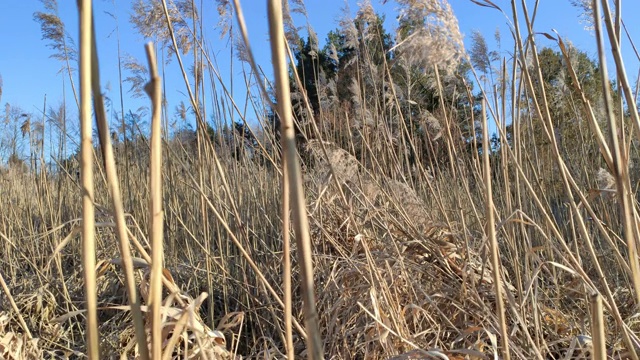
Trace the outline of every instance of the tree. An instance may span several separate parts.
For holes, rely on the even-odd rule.
[[[306,41],[300,37],[299,41],[299,45],[294,52],[294,56],[296,64],[295,68],[303,89],[299,89],[293,73],[291,73],[290,83],[292,96],[292,106],[295,112],[295,116],[299,122],[303,123],[313,117],[317,117],[320,113],[320,106],[322,94],[322,87],[327,85],[327,80],[335,77],[336,71],[336,65],[325,51],[320,51],[316,38],[312,36],[308,36]],[[307,113],[307,107],[306,102],[307,100],[312,110],[312,114]],[[306,93],[306,100],[304,96]]]
[[[424,52],[413,53],[415,49],[409,46],[414,37],[428,37],[429,31],[441,25],[429,17],[435,14],[421,12],[421,16],[405,16],[396,32],[397,44],[384,26],[384,17],[376,14],[370,4],[365,3],[359,10],[355,18],[344,17],[340,22],[340,27],[328,33],[324,47],[320,48],[315,36],[311,34],[294,46],[295,69],[300,79],[299,85],[291,75],[292,105],[296,122],[296,133],[314,137],[309,121],[314,120],[324,139],[339,142],[348,141],[356,156],[367,162],[361,155],[376,157],[375,153],[388,154],[387,144],[392,143],[396,152],[406,159],[405,165],[408,169],[417,161],[429,162],[445,156],[445,126],[453,127],[453,139],[463,148],[471,138],[476,136],[474,124],[467,122],[471,112],[477,111],[467,93],[469,64],[461,61],[457,32],[457,25],[444,29],[453,35],[448,39],[434,38],[430,40],[432,45],[442,45],[446,51],[446,58],[438,59]],[[268,122],[278,138],[279,121],[275,113],[268,113]],[[440,59],[445,66],[440,69],[440,80],[436,79],[435,67]],[[418,146],[414,149],[407,144],[415,138]],[[365,151],[365,142],[374,145]],[[445,9],[439,13],[449,14]]]
[[[359,62],[367,62],[369,66],[380,67],[386,62],[390,61],[392,54],[389,50],[394,46],[391,34],[384,29],[385,18],[372,12],[372,9],[365,8],[359,12],[355,19],[342,19],[340,28],[329,32],[324,50],[337,65],[337,99],[352,99],[351,80],[367,73]]]
[[[578,92],[573,80],[568,71],[568,61],[575,72],[582,91],[593,107],[596,114],[602,111],[602,92],[600,84],[599,66],[584,52],[574,47],[568,46],[568,60],[559,52],[547,47],[540,50],[538,54],[541,78],[533,77],[535,87],[543,86],[546,94],[546,99],[553,124],[553,129],[549,129],[555,138],[563,155],[570,160],[578,154],[596,154],[598,150],[592,136],[589,136],[588,126],[586,122],[581,96]],[[539,119],[538,114],[532,114],[532,123],[527,125],[533,133],[536,143],[543,151],[550,142]],[[540,91],[535,95],[540,105],[542,103],[541,94]],[[530,73],[535,74],[532,68]]]
[[[23,111],[20,107],[12,106],[6,102],[5,107],[4,119],[0,124],[0,161],[7,164],[22,164],[25,157],[25,149],[28,144],[26,136],[29,125],[29,120],[31,115]]]

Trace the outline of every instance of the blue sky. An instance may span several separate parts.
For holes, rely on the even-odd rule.
[[[58,72],[63,64],[50,57],[52,51],[42,39],[40,25],[33,20],[33,12],[45,10],[37,0],[3,2],[0,21],[0,75],[3,79],[3,90],[1,104],[9,103],[37,115],[41,112],[45,94],[48,106],[55,106],[62,101],[62,81],[69,81],[64,75]],[[106,0],[95,0],[95,7],[102,85],[111,89],[106,95],[115,100],[119,99],[118,88],[116,21],[107,12],[117,15],[120,29],[122,50],[124,54],[133,56],[145,64],[144,45],[147,39],[136,33],[129,22],[129,14],[132,1]],[[579,10],[571,6],[569,0],[541,0],[535,27],[537,32],[551,32],[554,28],[566,39],[595,58],[595,39],[579,21]],[[450,4],[459,20],[460,29],[465,35],[465,42],[468,48],[472,30],[478,30],[483,33],[491,46],[496,28],[501,30],[503,51],[511,51],[512,43],[505,17],[498,11],[478,6],[467,0],[451,0]],[[232,75],[235,79],[234,94],[242,103],[246,89],[242,83],[242,64],[234,58],[234,71],[230,70],[229,42],[225,39],[220,39],[216,26],[218,19],[214,1],[207,0],[201,14],[205,20],[205,35],[208,39],[218,60],[219,70],[227,84]],[[243,5],[253,48],[258,62],[269,75],[271,70],[266,11],[266,1],[244,0]],[[345,6],[344,0],[306,0],[310,23],[322,41],[328,31],[336,28]],[[173,61],[166,68],[167,97],[172,110],[180,101],[189,102],[181,77],[177,62]],[[59,1],[59,13],[69,33],[77,39],[77,12],[74,1]],[[394,25],[397,3],[390,1],[371,0],[377,12],[387,15],[386,25],[391,29]],[[639,63],[626,40],[623,49],[629,75],[634,83]],[[125,84],[125,110],[134,109],[146,104],[146,99],[132,99]],[[623,2],[625,14],[636,14],[640,12],[640,5],[635,1]],[[640,39],[640,28],[633,25],[634,21],[630,15],[627,20],[633,39]],[[509,0],[493,0],[510,14]],[[357,1],[348,0],[352,17],[357,10]],[[553,44],[542,37],[538,37],[539,46]],[[69,105],[73,105],[70,89],[67,83],[67,100]],[[527,1],[531,12],[534,1]],[[256,116],[249,116],[249,121],[254,121]],[[70,106],[71,114],[78,114]]]

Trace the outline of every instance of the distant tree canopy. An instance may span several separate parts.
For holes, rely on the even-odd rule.
[[[455,140],[462,147],[475,133],[475,126],[469,120],[475,102],[467,96],[472,83],[468,77],[469,64],[462,62],[453,74],[442,70],[438,78],[433,67],[426,66],[424,61],[415,61],[419,55],[404,47],[398,46],[393,37],[384,27],[384,18],[370,11],[360,11],[355,19],[341,22],[341,27],[329,32],[322,49],[315,37],[299,38],[299,46],[294,47],[294,65],[290,69],[290,88],[292,95],[292,104],[297,132],[308,138],[318,137],[339,143],[346,139],[356,139],[355,148],[356,155],[362,151],[362,143],[358,144],[357,139],[369,141],[386,133],[390,143],[396,144],[396,151],[406,152],[407,166],[419,159],[426,162],[443,160],[444,156],[444,141],[436,141],[442,137],[445,124],[454,128]],[[400,41],[424,27],[424,22],[404,20],[398,33]],[[278,120],[274,113],[268,115],[277,134]],[[321,134],[315,133],[314,122]],[[408,145],[408,141],[413,141],[415,148]]]
[[[307,37],[307,40],[299,39],[300,43],[298,49],[294,54],[296,62],[296,70],[307,96],[308,101],[314,114],[318,114],[320,111],[321,96],[322,96],[320,87],[326,85],[328,79],[335,78],[337,71],[337,63],[333,61],[327,53],[323,51],[318,51],[318,45],[313,37]],[[293,107],[299,111],[298,116],[302,117],[305,112],[306,103],[302,97],[295,97],[292,101]],[[293,89],[297,89],[297,85],[292,75],[291,84]]]
[[[574,81],[567,70],[568,66],[567,62],[560,52],[547,47],[539,51],[538,55],[542,77],[544,84],[545,91],[548,95],[549,104],[552,117],[559,120],[564,119],[571,119],[576,117],[576,111],[575,107],[579,105],[576,101],[579,95],[575,87]],[[571,65],[577,76],[577,79],[587,98],[593,103],[597,103],[602,98],[602,89],[600,85],[600,73],[598,65],[584,52],[574,48],[569,48]]]
[[[469,53],[470,63],[466,61],[456,21],[445,21],[448,9],[400,11],[396,29],[389,31],[384,25],[386,20],[365,3],[354,18],[343,17],[337,28],[329,32],[322,44],[312,30],[304,37],[288,32],[287,37],[293,51],[293,63],[289,68],[291,99],[296,131],[302,144],[308,138],[321,138],[349,148],[364,164],[381,156],[391,156],[401,161],[402,170],[412,169],[417,162],[439,166],[451,161],[450,152],[469,154],[482,148],[478,125],[481,95],[475,93],[469,69],[473,66],[480,76],[480,81],[500,87],[499,52],[491,51],[481,32],[472,32]],[[599,66],[584,52],[568,45],[568,60],[560,51],[544,47],[537,53],[542,77],[533,76],[534,86],[544,88],[553,126],[552,133],[567,157],[588,153],[597,156],[598,148],[587,128],[581,95],[568,71],[569,64],[576,73],[581,88],[599,118],[603,118]],[[59,159],[67,158],[75,150],[66,148],[68,133],[66,108],[63,103],[59,108],[51,109],[46,116],[47,136],[39,134],[36,119],[28,121],[17,109],[6,108],[0,135],[0,157],[2,161],[26,159],[41,151],[43,141],[53,131]],[[185,53],[196,43],[188,23],[198,18],[198,12],[189,1],[178,1],[169,11],[179,38],[178,49],[174,49],[167,30],[153,19],[165,19],[164,11],[150,0],[134,3],[131,22],[139,33],[146,37],[156,37],[168,54]],[[44,11],[34,13],[34,19],[41,25],[43,37],[52,49],[54,58],[61,60],[73,87],[73,70],[69,65],[76,57],[75,47],[59,18],[56,1],[42,0]],[[256,134],[243,122],[227,122],[203,129],[215,145],[237,158],[257,148],[272,150],[279,145],[258,146],[266,136]],[[523,133],[531,134],[525,140],[536,146],[540,155],[549,155],[549,138],[533,105],[534,99],[542,103],[542,92],[517,94]],[[142,108],[135,111],[122,109],[116,115],[111,137],[117,147],[145,141],[146,114]],[[130,73],[123,81],[130,84],[132,96],[141,96],[147,73],[144,65],[125,58],[122,66]],[[267,113],[267,129],[278,139],[279,120],[275,113]],[[492,151],[499,149],[503,141],[514,141],[513,129],[508,126],[506,139],[491,137]],[[181,129],[171,134],[175,139],[198,139],[193,130]],[[189,109],[182,103],[175,115],[185,122]],[[22,133],[23,123],[28,123],[30,131]],[[530,74],[537,74],[537,69],[530,68]]]
[[[533,77],[535,88],[543,86],[546,96],[546,100],[553,125],[553,129],[549,129],[563,154],[568,160],[577,155],[582,156],[588,154],[595,155],[593,159],[598,159],[597,153],[598,149],[586,121],[585,109],[581,99],[581,94],[577,89],[576,85],[580,86],[586,98],[590,103],[597,119],[603,119],[602,88],[600,84],[600,70],[598,64],[584,52],[574,47],[568,47],[568,59],[559,51],[546,47],[539,50],[538,55],[542,84],[537,77]],[[550,143],[539,116],[532,105],[523,107],[527,111],[531,111],[531,124],[525,124],[524,129],[531,132],[530,141],[534,141],[544,154],[545,146]],[[570,65],[573,69],[579,84],[575,83],[568,69]],[[542,92],[535,93],[535,98],[542,107]],[[528,97],[524,101],[532,101],[534,98]],[[530,68],[531,74],[535,74],[534,69]]]

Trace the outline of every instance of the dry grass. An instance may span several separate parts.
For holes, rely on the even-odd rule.
[[[580,128],[584,154],[564,152],[550,109],[551,96],[545,92],[528,9],[512,4],[515,64],[505,59],[485,61],[483,73],[493,65],[492,83],[477,76],[483,100],[473,97],[469,85],[455,80],[455,71],[465,58],[457,23],[446,0],[400,1],[405,22],[417,14],[426,19],[423,30],[398,34],[398,59],[377,58],[369,46],[377,39],[371,4],[363,3],[358,30],[343,19],[344,34],[366,34],[344,38],[358,50],[345,69],[360,69],[343,87],[351,99],[340,101],[335,84],[324,83],[318,93],[330,99],[316,108],[301,92],[304,74],[292,72],[290,89],[284,75],[274,87],[295,90],[294,128],[298,130],[298,158],[281,160],[279,141],[284,139],[283,153],[296,154],[292,133],[269,131],[268,119],[250,130],[259,144],[240,146],[248,138],[235,132],[207,134],[206,114],[224,114],[236,104],[220,83],[197,25],[203,21],[188,1],[154,7],[137,6],[136,27],[162,35],[160,46],[174,47],[198,128],[194,136],[160,138],[161,101],[157,89],[151,92],[155,117],[151,145],[144,137],[111,143],[103,107],[95,105],[101,128],[101,147],[84,144],[83,153],[96,171],[92,177],[77,178],[76,169],[31,171],[26,165],[0,168],[0,281],[0,359],[85,358],[92,352],[85,337],[98,334],[100,358],[209,359],[309,357],[339,359],[588,359],[637,359],[640,329],[637,268],[638,210],[631,159],[635,159],[639,121],[616,110],[624,94],[626,108],[636,113],[627,81],[621,78],[622,96],[605,98],[609,87],[603,86],[603,100],[592,104],[568,60],[565,64],[577,95],[568,99],[585,126]],[[492,121],[504,142],[489,154],[487,136],[473,136],[477,121]],[[441,96],[431,99],[434,109],[404,110],[420,96],[417,84]],[[244,94],[257,115],[273,105],[267,97],[270,86],[259,81],[260,100]],[[605,15],[608,29],[593,21],[600,40],[621,24]],[[469,101],[469,108],[456,107],[446,101],[453,93]],[[194,51],[193,69],[207,69],[187,75],[185,52]],[[80,102],[86,103],[87,86],[101,87],[94,76],[94,83],[80,82]],[[88,230],[82,218],[95,205],[95,226]],[[220,1],[220,10],[233,11],[242,24],[241,8]],[[95,280],[95,307],[88,306],[87,285]],[[284,16],[288,37],[294,29],[287,5]],[[250,44],[244,44],[242,58],[253,63]],[[248,85],[259,70],[254,62],[245,79]],[[567,61],[570,56],[561,38],[554,37]],[[95,231],[95,252],[83,242]],[[476,1],[486,6],[478,11],[493,11],[494,2]],[[297,0],[291,9],[304,13],[304,4]],[[292,192],[301,179],[305,193]],[[289,211],[298,205],[298,214],[289,221]],[[411,64],[424,68],[423,72],[410,71]],[[279,65],[287,51],[280,47]],[[210,105],[203,98],[218,99]],[[486,108],[486,115],[472,111]]]

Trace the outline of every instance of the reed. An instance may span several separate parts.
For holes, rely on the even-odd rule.
[[[466,50],[454,11],[445,0],[398,0],[398,28],[388,30],[375,5],[365,2],[353,13],[346,7],[336,29],[323,43],[311,29],[316,20],[301,1],[267,1],[272,58],[258,59],[245,17],[249,2],[216,1],[220,31],[229,41],[234,73],[222,74],[216,64],[220,56],[206,32],[212,16],[195,1],[134,2],[130,20],[138,33],[155,41],[146,47],[147,63],[100,53],[99,32],[93,31],[91,1],[79,2],[78,103],[56,105],[34,115],[12,104],[0,120],[0,208],[0,282],[8,305],[0,313],[0,358],[36,359],[62,357],[165,359],[291,358],[378,359],[436,358],[637,359],[640,342],[636,184],[640,178],[632,165],[640,159],[636,144],[640,133],[634,91],[620,47],[635,44],[624,30],[622,1],[575,2],[591,21],[599,58],[592,59],[562,36],[536,25],[544,4],[513,0],[502,7],[494,1],[474,0],[478,13],[499,11],[513,30],[498,49],[477,32]],[[54,2],[47,0],[36,17],[70,81],[74,81],[74,53]],[[112,109],[101,83],[99,65],[117,61],[123,80],[114,88],[119,98],[149,95],[148,112]],[[179,73],[184,100],[176,105],[163,96],[163,78]],[[11,139],[23,139],[26,157],[10,150]],[[76,109],[82,122],[75,126],[70,116]],[[92,144],[95,115],[99,144]],[[616,68],[607,69],[608,48]],[[242,94],[232,83],[247,85]],[[47,166],[46,153],[56,160]]]

